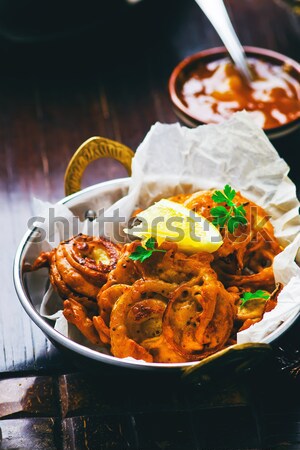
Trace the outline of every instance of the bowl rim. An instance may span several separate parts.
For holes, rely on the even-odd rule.
[[[196,365],[200,361],[196,361],[177,363],[149,363],[138,360],[126,360],[91,349],[70,339],[59,332],[43,318],[35,308],[28,294],[23,277],[22,269],[23,255],[29,242],[29,239],[36,229],[35,227],[25,233],[18,246],[15,256],[13,266],[13,279],[16,292],[20,302],[27,314],[33,321],[48,337],[56,342],[60,345],[80,355],[91,359],[100,363],[104,363],[125,368],[147,370],[164,371],[184,371],[188,368]],[[108,187],[115,188],[129,187],[130,177],[125,177],[98,183],[65,197],[54,204],[58,205],[67,204],[95,190],[104,189]],[[296,312],[291,316],[264,339],[259,343],[268,344],[273,342],[279,337],[293,324],[300,314],[300,312]],[[76,201],[75,204],[69,207],[76,206]]]
[[[194,123],[195,125],[206,124],[210,124],[213,122],[204,122],[199,120],[181,101],[176,92],[176,86],[179,74],[191,64],[198,60],[204,59],[211,56],[228,56],[228,51],[224,46],[220,46],[200,51],[186,57],[177,64],[169,77],[168,86],[169,95],[173,104],[175,107],[175,112],[179,111],[181,119]],[[290,65],[300,76],[300,63],[290,57],[273,50],[252,46],[245,46],[243,48],[248,56],[254,56],[258,55]],[[264,132],[270,137],[274,138],[285,135],[294,130],[300,125],[300,117],[285,124],[271,128],[263,128]]]

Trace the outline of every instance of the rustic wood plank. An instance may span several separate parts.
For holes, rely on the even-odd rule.
[[[3,418],[18,415],[26,416],[30,415],[39,416],[58,416],[58,399],[55,390],[55,381],[52,377],[46,376],[39,376],[37,377],[22,377],[0,380],[0,417]]]
[[[195,440],[189,416],[183,413],[170,413],[166,412],[162,413],[157,412],[155,413],[146,413],[138,415],[134,415],[134,422],[138,440],[138,446],[139,450],[158,450],[164,448],[172,450],[182,450],[190,448],[195,448]]]
[[[2,438],[1,445],[1,450],[60,450],[59,444],[57,444],[57,435],[58,431],[56,428],[56,424],[54,418],[28,418],[24,419],[16,419],[0,420],[0,426]]]
[[[94,417],[78,416],[64,419],[62,424],[63,430],[63,450],[118,450],[135,449],[134,441],[132,441],[132,432],[129,418],[122,416],[114,416]]]
[[[124,388],[123,383],[119,383],[115,377],[109,378],[105,377],[101,377],[101,373],[96,375],[80,373],[73,373],[59,377],[59,389],[61,404],[62,416],[67,417],[76,415],[91,414],[102,414],[107,413],[114,414],[122,412],[127,412],[129,409],[129,397],[128,390]]]
[[[234,408],[219,409],[195,412],[191,416],[192,422],[199,448],[213,448],[214,450],[227,448],[231,450],[253,448],[260,447],[261,443],[254,415],[250,408],[246,407],[238,407]]]

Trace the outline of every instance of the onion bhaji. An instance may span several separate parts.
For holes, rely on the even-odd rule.
[[[275,285],[272,266],[274,257],[282,250],[274,235],[274,230],[265,211],[255,203],[250,201],[237,192],[235,198],[235,204],[244,206],[246,219],[231,234],[226,226],[220,228],[223,244],[215,253],[198,252],[190,256],[180,251],[176,243],[165,241],[145,261],[134,260],[129,257],[142,244],[138,240],[122,246],[114,244],[106,239],[80,235],[62,243],[50,252],[41,254],[31,267],[31,271],[48,265],[50,281],[64,301],[64,315],[69,322],[75,325],[91,343],[108,347],[113,355],[120,358],[131,357],[149,362],[165,362],[169,363],[201,360],[211,354],[235,342],[236,332],[245,328],[262,319],[264,313],[274,308],[282,285]],[[211,209],[217,206],[212,197],[213,191],[200,191],[193,194],[181,195],[170,198],[173,202],[177,202],[212,221]],[[245,293],[253,293],[254,298],[246,303],[240,300]],[[255,292],[264,293],[255,298]]]
[[[58,247],[49,252],[43,252],[27,270],[36,270],[42,267],[49,267],[49,275],[51,284],[63,299],[73,299],[87,307],[97,311],[97,307],[96,298],[101,287],[106,283],[109,272],[114,269],[119,258],[121,247],[103,238],[98,238],[80,234],[66,241],[61,242]]]
[[[247,224],[239,226],[233,234],[229,232],[227,227],[222,228],[221,231],[223,242],[222,246],[215,252],[213,266],[217,273],[219,278],[226,287],[233,286],[237,286],[247,290],[264,289],[271,291],[275,288],[275,284],[272,266],[274,257],[282,250],[274,235],[274,229],[266,212],[259,206],[255,203],[250,201],[237,192],[234,200],[237,206],[242,205],[246,212]],[[221,204],[214,202],[212,198],[212,191],[200,191],[193,194],[181,195],[170,198],[210,220],[211,219],[211,209]]]

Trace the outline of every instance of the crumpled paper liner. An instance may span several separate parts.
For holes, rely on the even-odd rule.
[[[111,215],[118,207],[124,219],[124,227],[134,211],[137,207],[145,208],[159,199],[182,193],[191,193],[200,189],[223,188],[225,184],[229,184],[248,198],[263,207],[272,217],[276,237],[286,249],[274,259],[275,280],[286,284],[278,299],[278,304],[274,310],[265,314],[262,321],[237,334],[237,343],[269,341],[273,333],[284,321],[289,320],[300,312],[300,269],[294,261],[300,245],[300,232],[299,203],[297,199],[295,186],[288,177],[289,168],[285,161],[280,157],[261,129],[254,124],[247,113],[243,112],[234,115],[230,120],[218,125],[203,125],[191,130],[176,124],[167,125],[156,122],[138,148],[132,164],[132,175],[128,194],[121,198],[106,209],[106,216]],[[55,329],[84,345],[91,346],[65,319],[61,311],[62,301],[50,287],[40,303],[40,313],[45,317],[55,320]],[[86,193],[84,201],[88,208],[98,210],[110,204],[107,196],[95,197],[95,193],[91,194]],[[72,220],[73,214],[65,205],[55,205],[55,213]],[[56,246],[61,240],[73,236],[64,236],[58,225],[53,237]],[[88,233],[92,235],[91,223],[81,222],[78,232],[84,232],[89,227]],[[106,237],[114,238],[111,224],[105,224],[104,229]],[[47,239],[40,247],[41,251],[49,246]],[[49,229],[44,225],[45,232],[49,240]],[[42,216],[47,217],[48,204]],[[36,278],[38,274],[29,274]],[[98,232],[98,224],[94,231]],[[39,308],[38,300],[35,307]]]

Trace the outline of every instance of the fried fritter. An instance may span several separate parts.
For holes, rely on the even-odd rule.
[[[114,305],[111,315],[110,325],[111,335],[111,350],[113,355],[123,358],[129,356],[151,362],[176,362],[184,360],[161,338],[163,317],[168,301],[168,295],[178,286],[158,280],[154,280],[138,280],[128,289],[124,292]],[[162,346],[168,347],[167,357],[167,361],[161,361],[159,355],[162,350]]]
[[[102,343],[90,317],[88,317],[88,313],[85,307],[81,304],[73,299],[69,299],[64,301],[64,308],[63,313],[65,317],[68,321],[76,326],[80,331],[91,343],[99,345]]]
[[[164,316],[163,327],[163,332],[170,344],[188,361],[199,360],[224,347],[231,333],[236,312],[235,303],[237,299],[237,295],[233,293],[229,293],[218,279],[216,273],[210,266],[208,257],[205,263],[202,258],[202,264],[199,268],[199,275],[198,279],[181,285],[170,295],[170,299]]]
[[[173,243],[172,248],[165,254],[160,253],[154,257],[160,261],[155,266],[149,261],[151,268],[156,267],[156,271],[150,277],[137,280],[130,286],[116,299],[112,291],[112,298],[115,302],[111,312],[110,323],[111,349],[113,355],[123,358],[129,356],[147,361],[162,362],[176,362],[194,360],[198,360],[216,351],[224,346],[231,332],[236,311],[235,303],[237,298],[237,294],[230,294],[217,279],[217,275],[210,265],[213,258],[211,254],[205,253],[199,253],[193,256],[187,256],[175,250]],[[104,285],[100,297],[104,295],[106,291]]]
[[[67,299],[72,298],[77,301],[82,303],[87,307],[97,307],[95,300],[100,289],[107,280],[108,273],[115,268],[120,252],[121,247],[103,238],[97,238],[81,234],[66,241],[61,242],[58,247],[50,252],[45,252],[40,255],[30,268],[30,270],[36,270],[41,267],[50,266],[50,272],[49,274],[51,283],[63,299]]]
[[[74,324],[91,343],[110,347],[112,355],[120,358],[131,357],[149,362],[164,363],[174,363],[200,360],[233,343],[237,332],[262,319],[264,313],[275,307],[280,287],[274,288],[273,259],[282,250],[274,235],[274,229],[266,213],[263,209],[236,192],[234,199],[236,206],[243,206],[246,212],[247,224],[241,224],[230,234],[226,225],[221,228],[223,243],[215,253],[199,252],[191,256],[179,251],[176,243],[165,241],[143,262],[129,258],[142,242],[135,241],[122,247],[104,239],[80,235],[61,243],[54,251],[41,253],[30,269],[35,270],[46,265],[50,267],[50,281],[65,302],[63,314],[70,323]],[[211,208],[225,205],[212,201],[214,190],[209,190],[170,198],[212,221]],[[245,291],[253,293],[257,290],[264,290],[271,294],[267,301],[257,298],[245,305],[240,298]]]
[[[265,289],[271,291],[275,288],[275,282],[272,268],[273,258],[283,250],[280,246],[274,235],[274,229],[266,212],[261,207],[247,199],[237,192],[234,199],[236,206],[243,205],[246,212],[247,225],[238,225],[233,234],[229,232],[226,226],[220,230],[223,238],[223,244],[214,254],[214,261],[212,265],[225,287],[236,286],[246,287],[253,290],[260,289]],[[209,220],[214,220],[211,216],[211,208],[218,206],[227,206],[224,204],[216,203],[212,200],[213,190],[207,191],[199,191],[193,194],[181,195],[171,198],[171,200],[176,201],[202,215]]]

